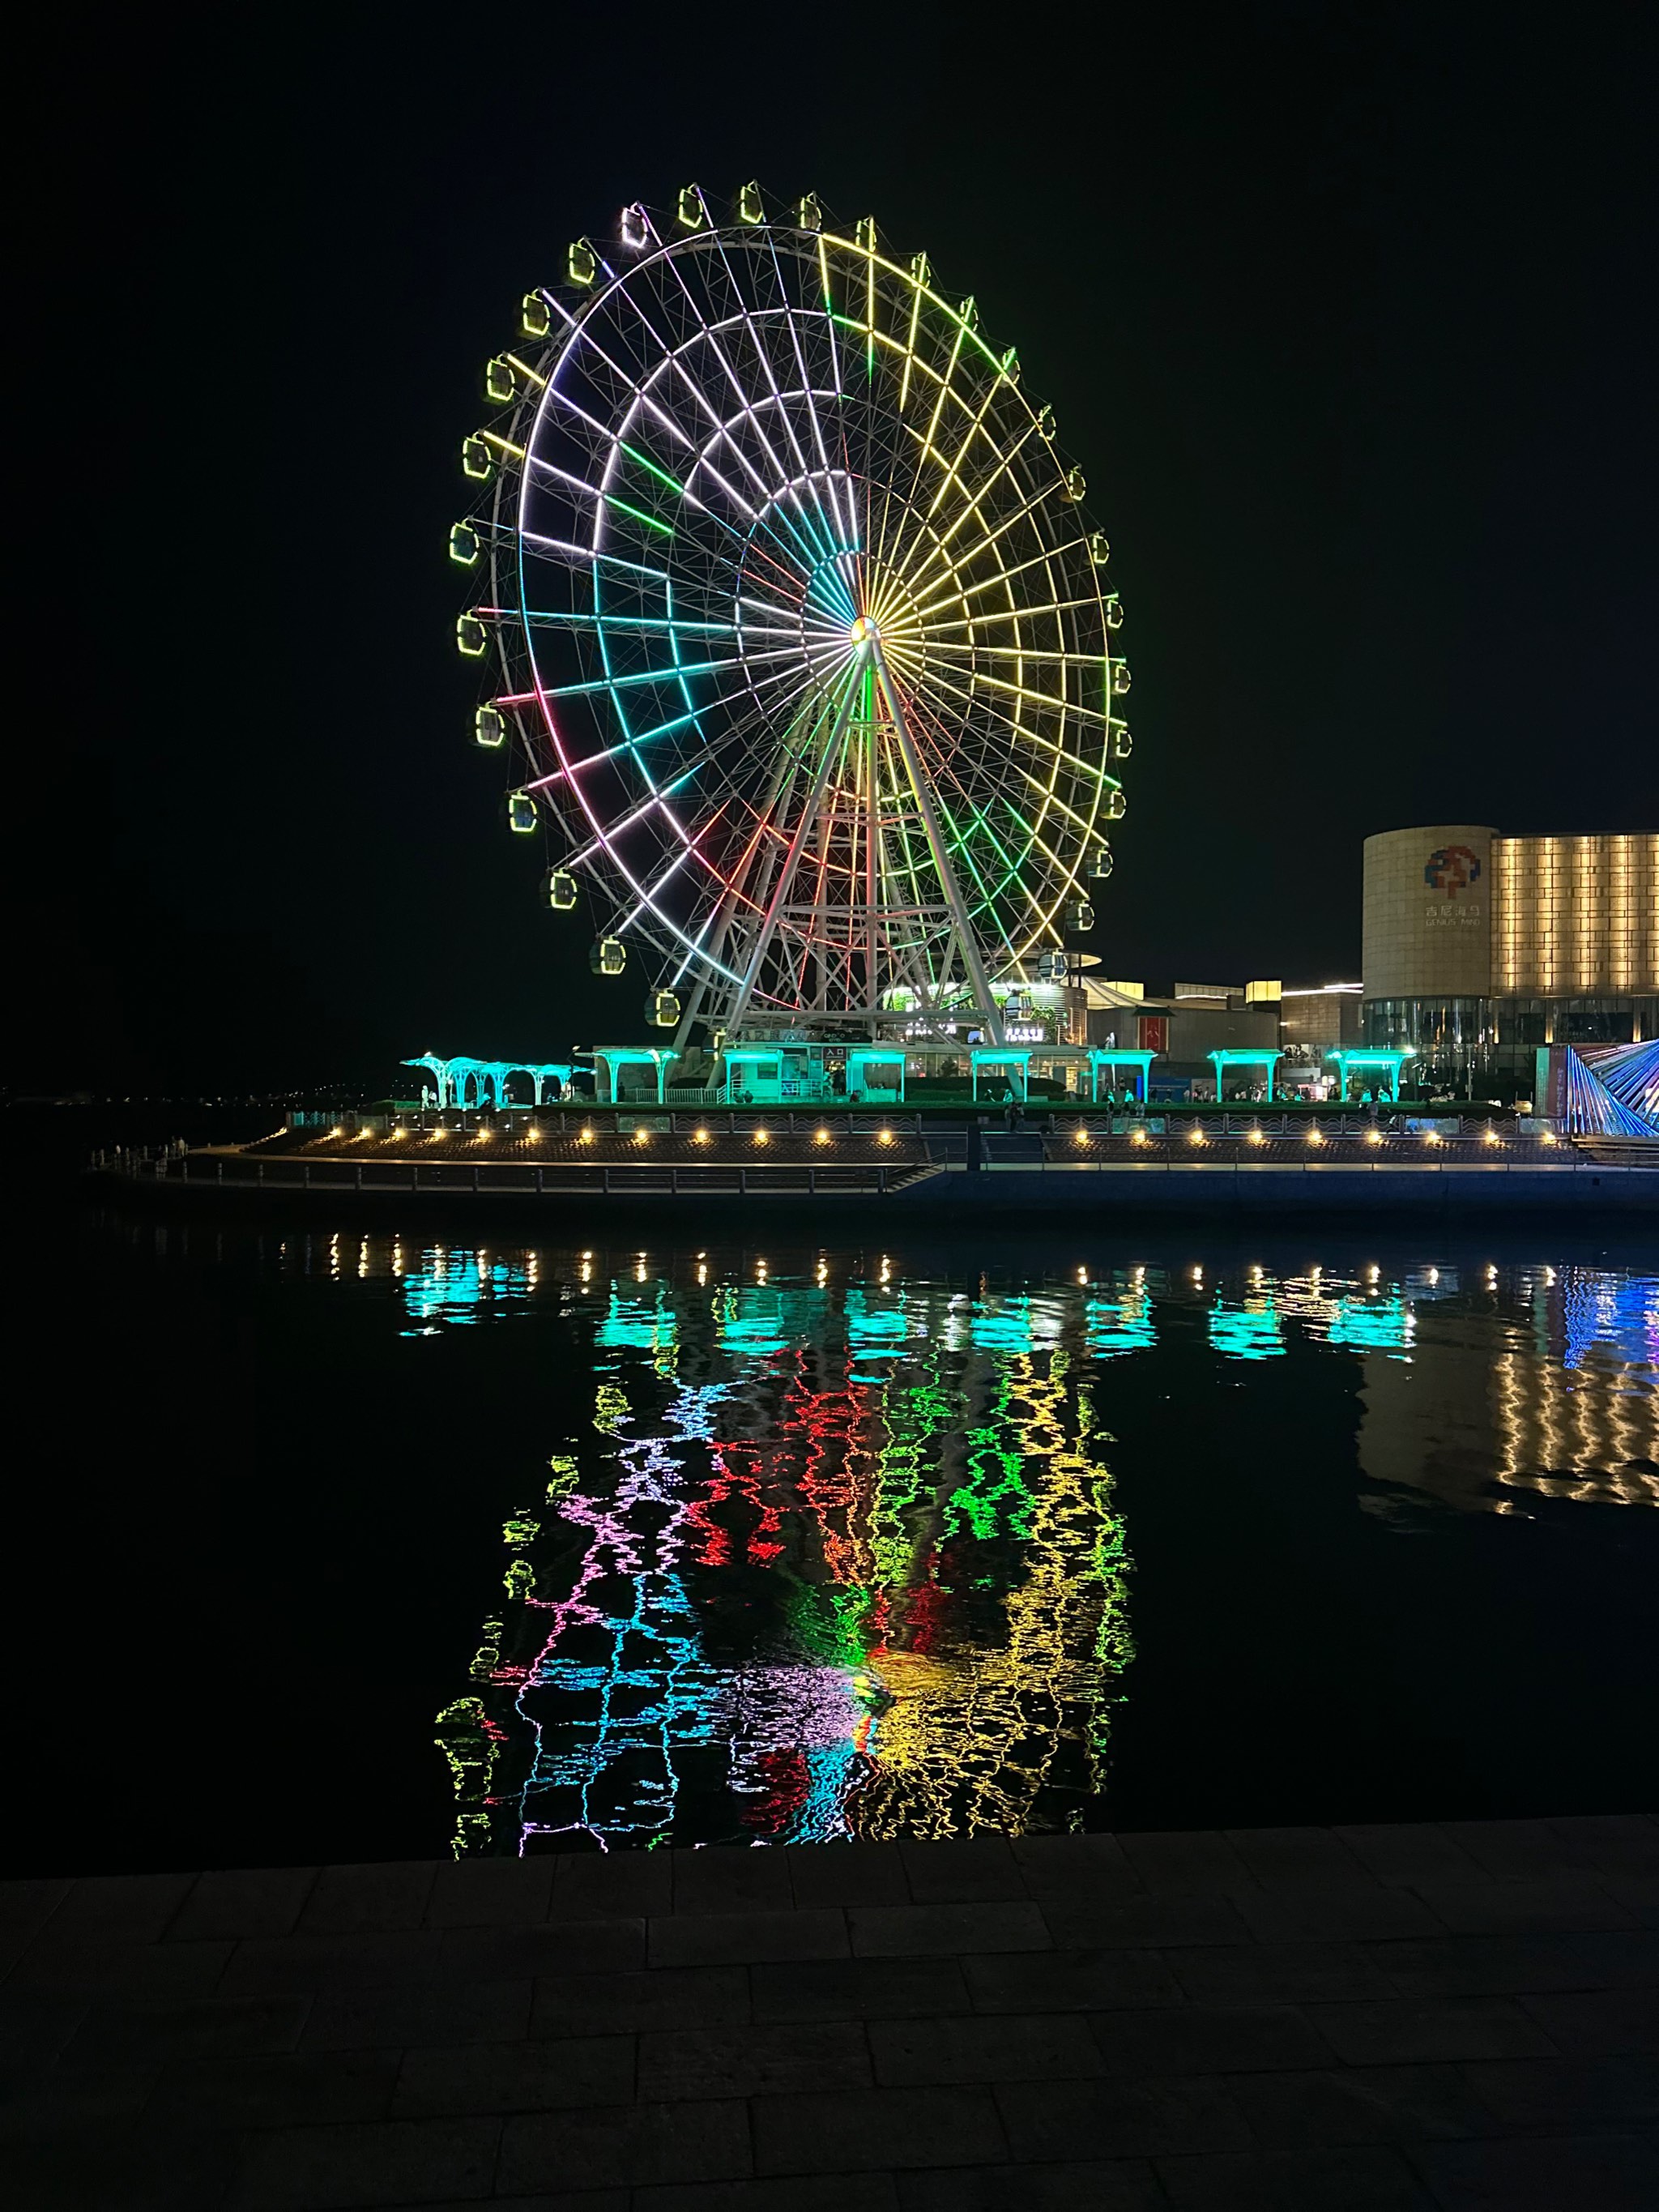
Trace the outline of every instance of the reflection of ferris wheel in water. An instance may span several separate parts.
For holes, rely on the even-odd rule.
[[[692,186],[671,220],[629,208],[615,245],[573,245],[566,283],[526,297],[521,346],[489,364],[486,388],[501,411],[463,447],[481,501],[450,541],[457,560],[488,569],[488,589],[458,627],[463,653],[495,655],[498,684],[477,716],[480,743],[515,745],[511,826],[551,830],[550,904],[574,906],[580,874],[605,919],[594,966],[619,972],[627,938],[644,941],[659,962],[650,1011],[662,1024],[848,1036],[979,1026],[997,1042],[1009,989],[1061,970],[1066,930],[1087,926],[1086,880],[1110,870],[1106,825],[1124,810],[1115,766],[1130,751],[1105,539],[1082,520],[1083,473],[1058,453],[1052,411],[1026,392],[1014,352],[991,349],[973,307],[939,292],[925,255],[894,259],[867,219],[842,235],[810,197],[777,222],[750,185],[725,225]]]

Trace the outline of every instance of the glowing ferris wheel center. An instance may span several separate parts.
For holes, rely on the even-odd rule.
[[[1106,587],[1107,540],[1082,520],[1083,472],[1059,453],[1052,411],[1029,394],[1014,352],[989,347],[972,303],[939,292],[925,255],[891,256],[866,218],[843,234],[811,195],[776,219],[751,185],[723,223],[690,186],[671,218],[630,206],[612,246],[582,239],[568,250],[565,283],[526,296],[521,346],[489,363],[484,386],[497,411],[462,447],[478,507],[451,532],[451,555],[489,580],[457,627],[461,652],[490,661],[491,687],[475,723],[480,744],[510,750],[509,828],[550,838],[549,904],[567,910],[586,891],[598,917],[593,965],[619,974],[635,945],[655,963],[649,1016],[665,1027],[799,1036],[1004,1041],[1003,1009],[1063,969],[1066,933],[1089,926],[1085,881],[1110,872],[1107,826],[1124,811],[1116,765],[1129,755],[1119,597]]]

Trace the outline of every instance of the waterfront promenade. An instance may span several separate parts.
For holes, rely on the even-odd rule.
[[[606,1109],[465,1117],[346,1113],[332,1124],[319,1115],[252,1142],[100,1161],[104,1174],[201,1195],[357,1194],[385,1204],[421,1200],[596,1201],[605,1206],[755,1201],[841,1207],[854,1198],[944,1218],[1041,1213],[1276,1218],[1321,1214],[1625,1215],[1659,1212],[1659,1140],[1565,1139],[1487,1117],[1264,1111],[1161,1112],[1144,1116],[1035,1109],[1014,1128],[1000,1116],[934,1111],[822,1114],[788,1109],[684,1111]]]
[[[1659,2203],[1659,1823],[1638,1816],[640,1853],[15,1882],[3,1887],[8,2201],[15,2206],[276,2212],[479,2203],[542,2212],[1232,2212],[1273,2206],[1341,2212],[1629,2212]]]

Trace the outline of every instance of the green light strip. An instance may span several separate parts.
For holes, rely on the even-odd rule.
[[[610,493],[599,494],[608,505],[614,507],[645,526],[672,539],[675,537],[676,533],[672,527],[646,513],[635,507]]]
[[[627,442],[619,439],[617,442],[621,450],[637,464],[656,477],[681,497],[689,496],[687,488]]]

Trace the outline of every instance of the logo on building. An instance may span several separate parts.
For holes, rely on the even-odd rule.
[[[1449,899],[1469,888],[1481,875],[1481,864],[1478,856],[1468,847],[1455,846],[1437,849],[1430,856],[1424,872],[1425,882],[1431,889],[1443,890]]]

